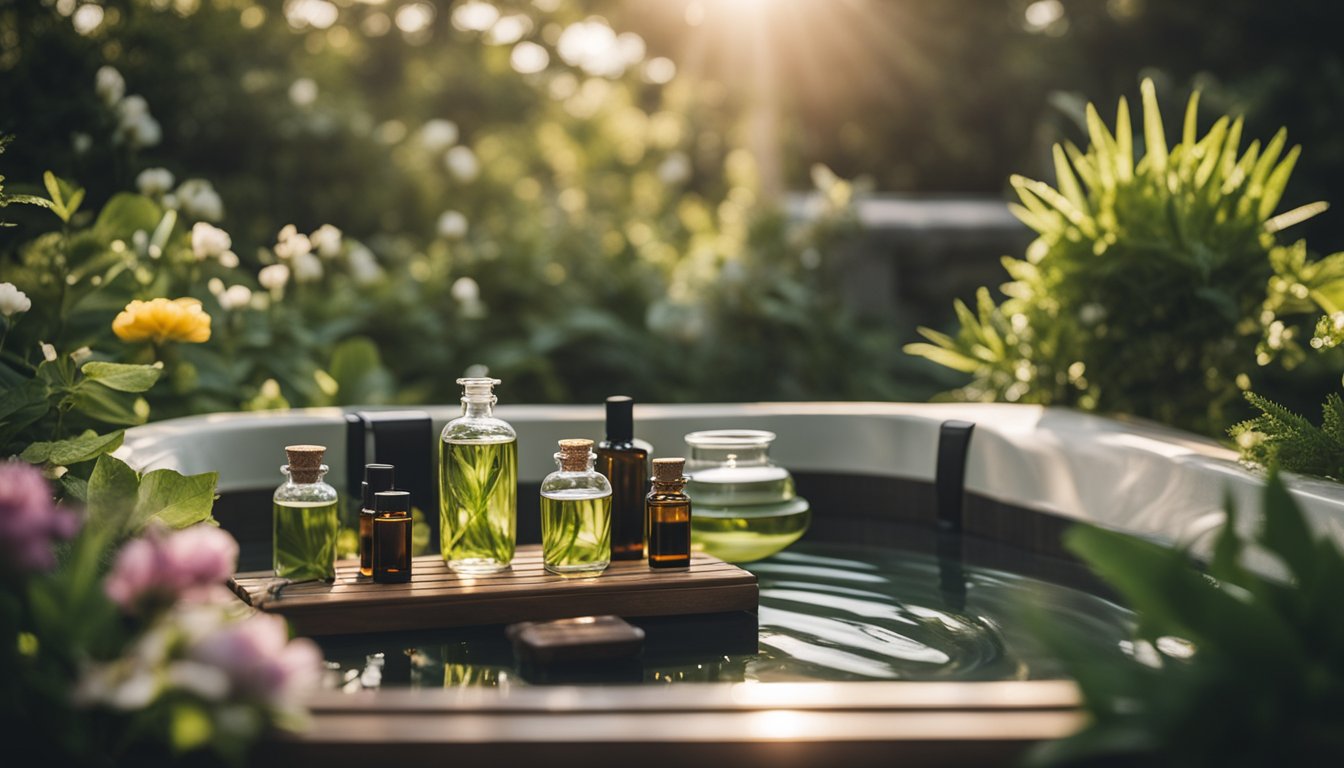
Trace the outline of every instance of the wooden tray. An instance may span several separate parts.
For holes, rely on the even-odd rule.
[[[556,619],[589,615],[611,614],[628,617],[756,611],[759,592],[755,575],[704,553],[694,553],[688,569],[652,570],[643,560],[614,562],[601,576],[590,578],[564,578],[544,571],[539,544],[520,546],[510,569],[486,576],[463,576],[449,570],[439,555],[415,557],[412,582],[404,584],[378,584],[359,576],[356,560],[338,561],[335,584],[298,584],[285,587],[279,596],[268,595],[268,588],[277,581],[271,572],[239,573],[228,584],[243,601],[261,610],[285,616],[299,635],[324,635],[429,629]]]

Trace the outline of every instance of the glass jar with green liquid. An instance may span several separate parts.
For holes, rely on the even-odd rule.
[[[336,547],[339,525],[338,492],[322,480],[328,468],[322,461],[326,447],[314,445],[292,445],[285,448],[290,463],[280,469],[288,479],[273,493],[273,565],[276,576],[296,581],[319,580],[333,582],[335,578]]]
[[[560,451],[555,454],[558,470],[545,478],[540,486],[543,563],[546,570],[564,576],[596,576],[607,568],[612,558],[611,535],[612,487],[607,478],[593,469],[597,456],[592,451],[593,441],[585,439],[559,440]]]
[[[461,378],[456,382],[463,386],[463,415],[447,424],[441,434],[440,457],[440,524],[441,552],[445,562],[453,571],[469,574],[493,573],[509,567],[515,551],[517,506],[517,435],[509,424],[493,415],[493,407],[497,401],[492,389],[501,382],[491,378]]]

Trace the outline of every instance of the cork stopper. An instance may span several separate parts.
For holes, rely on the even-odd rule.
[[[588,439],[563,439],[558,442],[560,448],[559,455],[560,467],[562,471],[586,471],[589,456],[594,442]]]
[[[652,478],[654,482],[670,483],[683,481],[685,458],[675,457],[677,458],[662,458],[654,459],[652,463]]]
[[[291,478],[297,483],[312,483],[317,482],[321,474],[322,460],[327,447],[318,445],[292,445],[285,448],[287,455]]]

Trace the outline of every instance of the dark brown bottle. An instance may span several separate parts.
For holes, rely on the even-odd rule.
[[[644,501],[648,485],[648,450],[635,443],[633,436],[633,399],[627,396],[613,396],[606,399],[606,440],[597,445],[595,469],[607,478],[612,487],[611,544],[611,556],[613,560],[636,560],[644,557],[646,532]]]
[[[360,576],[373,576],[372,565],[373,540],[375,512],[373,508],[373,496],[377,493],[394,489],[394,466],[387,464],[366,464],[364,472],[364,479],[361,484],[362,498],[359,519],[360,563]]]
[[[690,563],[690,542],[691,500],[683,491],[688,479],[683,474],[685,458],[662,458],[653,460],[652,489],[646,498],[646,512],[648,524],[648,564],[654,568],[688,567]]]
[[[393,490],[374,494],[374,504],[372,560],[373,581],[380,583],[408,583],[412,576],[412,518],[410,512],[410,492]]]

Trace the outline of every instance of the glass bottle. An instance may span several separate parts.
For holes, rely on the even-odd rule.
[[[462,416],[448,423],[441,434],[440,459],[440,522],[441,552],[446,564],[455,571],[470,574],[493,573],[509,567],[515,551],[517,506],[517,435],[507,422],[493,416],[492,409],[497,400],[492,390],[501,381],[490,378],[461,378],[456,382],[464,387]]]
[[[367,577],[373,575],[372,560],[375,510],[374,509],[374,496],[379,493],[393,489],[395,471],[392,464],[366,464],[364,471],[364,479],[361,484],[362,500],[359,518],[360,574]]]
[[[607,478],[593,470],[596,454],[591,452],[593,441],[584,439],[559,440],[560,451],[554,454],[559,470],[545,477],[541,485],[541,521],[543,564],[547,571],[565,576],[596,576],[608,567],[612,556],[611,539],[612,487]]]
[[[729,562],[750,562],[767,557],[789,546],[803,535],[810,525],[811,513],[809,501],[796,494],[793,478],[788,470],[773,463],[768,452],[776,436],[773,432],[754,430],[711,430],[686,434],[685,439],[691,454],[686,469],[690,479],[688,491],[695,500],[695,515],[692,521],[693,543],[710,554]]]
[[[611,554],[613,560],[636,560],[645,557],[645,523],[644,500],[647,492],[649,449],[633,438],[633,399],[626,396],[613,396],[606,399],[606,439],[596,447],[596,470],[607,478],[612,487]]]
[[[372,547],[372,576],[374,581],[380,583],[408,583],[412,577],[412,519],[410,511],[410,493],[406,491],[390,490],[377,493],[373,496],[374,509]]]
[[[648,523],[648,564],[654,568],[688,567],[690,563],[691,525],[691,499],[683,491],[689,479],[683,475],[685,458],[660,458],[653,461],[652,488],[646,498],[646,511]]]
[[[289,463],[280,469],[288,479],[273,493],[273,565],[276,576],[297,581],[313,580],[334,581],[336,547],[339,525],[338,492],[322,480],[328,468],[322,461],[326,447],[314,445],[293,445],[285,447]]]

